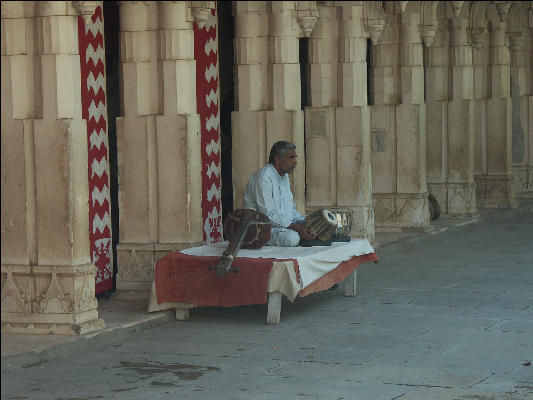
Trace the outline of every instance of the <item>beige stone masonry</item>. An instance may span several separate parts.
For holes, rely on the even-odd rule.
[[[467,30],[469,22],[467,18],[454,17],[442,21],[440,25],[442,31],[439,36],[449,33],[449,64],[450,90],[446,89],[444,101],[438,101],[428,100],[427,105],[427,122],[428,188],[439,204],[442,217],[471,217],[477,213],[474,180],[474,106],[472,101],[473,86],[472,50],[468,43]],[[433,94],[434,87],[429,87],[428,92],[428,98],[440,98],[440,93]],[[450,31],[446,32],[448,24]],[[439,39],[436,44],[442,44]],[[437,91],[442,87],[438,86]]]
[[[378,74],[375,97],[375,106],[371,107],[372,146],[373,150],[372,159],[373,201],[376,221],[376,230],[426,230],[429,225],[429,215],[427,205],[426,164],[426,111],[423,86],[424,72],[422,53],[422,39],[420,35],[420,13],[411,10],[397,16],[391,14],[389,9],[386,26],[376,50],[379,56],[375,59],[377,71],[384,71],[384,65],[394,66],[395,61],[387,56],[382,46],[392,47],[397,46],[399,58],[399,76],[394,75],[394,68],[391,68],[391,75],[385,80]],[[392,96],[392,89],[386,97],[379,84],[380,81],[384,83],[388,80],[390,88],[396,87],[396,96]],[[384,155],[375,153],[391,153],[396,156],[386,161]],[[386,175],[391,172],[396,175],[394,180],[387,179]],[[380,192],[378,188],[390,187],[386,192]],[[389,106],[376,107],[384,103]],[[384,184],[378,184],[384,178]],[[395,38],[394,32],[399,32]],[[399,105],[393,105],[399,100]]]
[[[531,152],[533,137],[533,127],[531,123],[531,96],[532,90],[530,85],[533,80],[529,55],[533,51],[532,44],[532,29],[528,26],[533,23],[533,11],[525,2],[511,5],[509,16],[510,23],[508,35],[510,44],[512,121],[512,186],[517,196],[533,195],[532,175],[533,153]]]
[[[196,63],[194,59],[194,45],[193,18],[187,2],[120,2],[121,31],[120,36],[121,52],[123,116],[117,119],[117,132],[119,179],[120,240],[117,246],[117,288],[119,295],[126,297],[133,293],[136,297],[148,295],[157,259],[173,251],[202,243],[201,196],[201,158],[200,123],[196,108]]]
[[[9,179],[2,179],[2,193],[9,192],[9,196],[2,196],[2,332],[11,332],[46,334],[80,334],[103,328],[104,324],[98,315],[95,293],[95,267],[91,262],[89,246],[87,151],[87,129],[85,121],[81,118],[80,68],[77,39],[77,16],[67,2],[41,2],[34,7],[21,1],[2,5],[2,169]],[[18,40],[10,39],[15,34]]]
[[[490,82],[488,82],[488,98],[486,102],[486,171],[481,175],[476,175],[476,195],[479,207],[502,207],[506,208],[515,206],[515,196],[512,186],[512,107],[510,96],[510,82],[509,49],[506,43],[506,37],[507,21],[502,21],[496,14],[494,6],[489,6],[488,11],[490,40],[489,54]]]

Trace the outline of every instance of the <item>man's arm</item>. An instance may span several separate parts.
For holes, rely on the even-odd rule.
[[[301,238],[311,240],[309,239],[314,239],[317,237],[304,225],[302,224],[292,223],[287,227],[297,232]]]

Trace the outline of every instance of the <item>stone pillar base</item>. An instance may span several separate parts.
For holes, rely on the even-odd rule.
[[[97,303],[95,296],[95,277],[96,267],[92,264],[69,266],[48,266],[2,265],[1,270],[2,280],[1,303],[1,331],[13,333],[77,335],[105,328],[104,320],[98,318]]]
[[[533,167],[529,166],[513,166],[512,171],[513,171],[512,180],[512,188],[516,194],[516,196],[522,196],[533,195]]]
[[[489,208],[513,208],[517,206],[515,195],[512,186],[512,175],[475,175],[476,195],[478,207]]]
[[[428,183],[428,190],[435,198],[439,204],[441,212],[440,217],[443,218],[472,218],[478,216],[476,201],[475,185],[472,181],[471,183]]]
[[[429,214],[427,193],[410,193],[406,194],[392,193],[373,193],[373,205],[375,216],[376,232],[423,232],[431,229]]]
[[[117,246],[117,259],[118,271],[116,279],[117,294],[121,299],[128,300],[147,299],[150,293],[156,264],[159,259],[172,252],[203,244],[204,243],[179,243],[157,244],[119,243]]]

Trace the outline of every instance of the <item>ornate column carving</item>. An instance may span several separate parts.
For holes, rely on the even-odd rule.
[[[91,18],[95,11],[97,6],[100,5],[101,1],[73,1],[72,4],[74,8],[78,11],[84,21],[85,25],[86,24],[90,23]]]
[[[383,32],[385,25],[385,21],[381,1],[365,1],[364,4],[364,17],[366,28],[373,45],[377,45],[381,34]],[[400,7],[402,8],[402,12],[404,12],[408,2],[400,2]]]

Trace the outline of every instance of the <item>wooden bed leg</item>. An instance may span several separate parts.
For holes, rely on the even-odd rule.
[[[189,309],[187,308],[176,308],[175,311],[175,316],[177,321],[183,321],[188,319],[189,317]]]
[[[356,295],[357,272],[357,271],[358,270],[354,270],[345,280],[345,287],[344,296],[351,297],[355,297]]]
[[[266,323],[270,325],[279,324],[280,320],[282,293],[280,292],[271,292],[268,296],[268,310]]]

